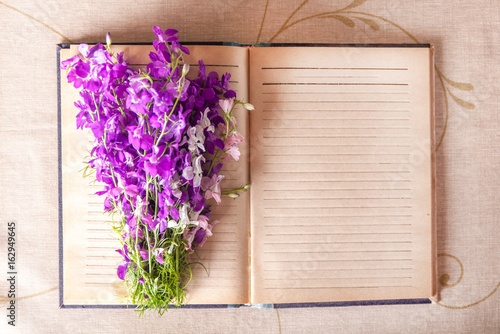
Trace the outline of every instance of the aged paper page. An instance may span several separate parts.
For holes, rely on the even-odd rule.
[[[381,299],[428,298],[433,294],[434,270],[432,164],[432,64],[430,48],[348,47],[289,48],[283,47],[250,49],[250,98],[256,109],[251,115],[252,303],[324,302]]]
[[[84,131],[76,130],[75,109],[73,103],[78,96],[76,90],[66,82],[64,70],[61,74],[62,191],[63,247],[63,304],[112,304],[125,303],[124,297],[126,293],[123,282],[116,277],[116,265],[122,260],[115,250],[120,245],[112,234],[108,216],[102,214],[103,208],[103,198],[93,195],[101,186],[89,184],[91,178],[83,179],[80,170],[84,167],[83,161],[91,145],[91,136]],[[212,218],[220,221],[213,229],[214,234],[197,253],[192,255],[192,260],[202,262],[208,271],[200,266],[192,266],[194,277],[188,289],[188,304],[248,303],[249,279],[248,239],[249,195],[244,194],[236,200],[225,198],[219,207],[214,201]],[[220,74],[227,72],[231,73],[231,86],[242,100],[248,101],[247,90],[247,51],[242,48],[218,46],[189,46],[191,54],[184,59],[191,64],[190,76],[196,76],[198,69],[197,59],[203,59],[208,73],[215,70]],[[247,183],[249,178],[248,161],[248,143],[240,145],[242,153],[240,161],[226,164],[222,189],[237,188]],[[129,62],[138,68],[143,67],[149,60],[148,55],[152,46],[116,46],[117,51],[124,50]],[[247,112],[240,108],[236,113],[240,131],[244,137],[248,138],[247,123]],[[61,61],[77,53],[76,46],[61,51]]]

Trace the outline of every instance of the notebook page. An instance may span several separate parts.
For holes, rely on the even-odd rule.
[[[115,250],[120,245],[113,234],[109,223],[110,217],[103,215],[103,198],[93,194],[102,188],[98,185],[89,184],[90,179],[83,179],[80,171],[84,166],[82,162],[91,146],[92,134],[76,129],[75,110],[73,103],[78,96],[76,90],[66,82],[64,71],[61,71],[62,165],[63,231],[63,262],[64,304],[122,304],[126,295],[123,282],[116,277],[116,265],[122,260]],[[208,271],[200,266],[192,266],[194,277],[188,289],[188,304],[248,303],[249,282],[248,238],[249,194],[244,194],[236,200],[225,198],[220,206],[213,203],[212,218],[220,221],[213,229],[214,235],[192,256],[192,260],[202,262]],[[247,51],[241,48],[218,46],[189,46],[191,54],[185,60],[191,64],[190,76],[196,75],[198,70],[197,59],[204,59],[207,72],[216,71],[221,74],[227,72],[231,73],[231,86],[237,93],[239,98],[247,101]],[[240,161],[227,163],[224,168],[225,178],[222,183],[222,190],[236,188],[247,183],[249,178],[248,163],[248,144],[243,143],[240,147],[242,152]],[[152,48],[148,46],[136,46],[116,46],[116,51],[124,51],[133,67],[139,68],[148,62],[148,55]],[[247,112],[240,108],[236,113],[240,132],[247,138]],[[61,50],[61,60],[66,59],[77,53],[76,46],[66,50]]]
[[[324,302],[381,299],[428,298],[433,294],[434,278],[432,204],[432,113],[431,80],[432,60],[430,48],[321,47],[315,48],[270,47],[250,49],[251,100],[257,110],[251,112],[251,163],[252,303]]]

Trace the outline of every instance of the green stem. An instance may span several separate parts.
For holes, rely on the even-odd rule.
[[[176,249],[176,273],[179,273],[179,246],[177,246]],[[176,284],[176,289],[177,301],[178,303],[180,299],[179,294],[179,286],[180,285]]]
[[[156,147],[158,145],[161,139],[165,133],[166,128],[167,124],[175,109],[180,99],[183,89],[185,82],[185,77],[182,77],[183,80],[179,94],[169,114],[165,119],[165,122],[160,135],[155,143]],[[175,124],[171,127],[175,126]]]

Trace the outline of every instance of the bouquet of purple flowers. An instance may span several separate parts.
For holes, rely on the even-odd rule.
[[[124,258],[117,268],[117,276],[126,282],[130,300],[140,311],[154,307],[161,315],[170,304],[180,306],[187,298],[184,289],[192,277],[190,266],[198,262],[192,261],[190,255],[195,247],[202,247],[217,221],[210,220],[209,198],[219,203],[223,194],[235,197],[249,185],[223,193],[220,184],[224,176],[220,174],[223,162],[230,158],[238,160],[239,154],[237,145],[245,139],[237,132],[233,110],[239,104],[251,111],[252,105],[239,101],[229,86],[230,74],[219,76],[215,71],[207,74],[203,62],[199,60],[199,73],[193,81],[186,78],[190,67],[183,59],[183,54],[189,54],[188,49],[179,43],[176,30],[153,27],[157,38],[153,43],[156,52],[149,53],[151,61],[145,70],[133,70],[125,60],[123,53],[114,54],[111,48],[111,39],[106,35],[107,45],[98,44],[91,47],[85,44],[78,46],[81,54],[64,61],[61,67],[67,70],[67,80],[79,90],[80,100],[74,103],[79,111],[76,117],[77,128],[89,128],[95,137],[88,166],[105,188],[96,194],[104,196],[104,210],[112,214],[122,247],[116,251]]]

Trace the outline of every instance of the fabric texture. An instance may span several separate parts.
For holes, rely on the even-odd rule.
[[[3,272],[0,282],[0,331],[18,333],[112,333],[157,332],[248,333],[360,332],[379,333],[498,333],[500,329],[500,205],[500,152],[498,148],[500,124],[500,96],[498,80],[500,72],[500,2],[492,0],[464,1],[431,1],[384,0],[292,1],[276,0],[152,1],[145,3],[130,0],[100,2],[90,1],[66,2],[59,0],[0,1],[0,165],[2,197],[0,203],[0,261]],[[151,29],[155,25],[179,30],[182,42],[229,41],[251,44],[259,42],[302,43],[433,43],[435,47],[436,150],[439,302],[432,304],[270,309],[243,308],[235,309],[171,309],[162,317],[147,315],[140,319],[132,310],[114,309],[60,309],[58,295],[58,159],[56,43],[104,42],[106,32],[110,33],[114,43],[151,42],[155,37]],[[8,325],[9,288],[8,263],[8,222],[16,222],[16,327]]]

